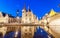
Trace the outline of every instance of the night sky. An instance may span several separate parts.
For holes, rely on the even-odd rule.
[[[60,5],[60,0],[0,0],[0,11],[10,14],[13,16],[16,16],[16,10],[19,9],[20,11],[19,16],[23,15],[22,14],[22,10],[24,6],[24,2],[28,11],[28,5],[30,8],[36,16],[41,17],[45,15],[46,13],[50,12],[51,9],[53,9],[57,12],[60,12],[60,8],[59,5],[60,7],[59,3]]]

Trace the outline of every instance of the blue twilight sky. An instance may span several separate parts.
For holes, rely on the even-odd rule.
[[[47,13],[52,9],[53,9],[57,12],[60,12],[60,8],[59,5],[60,7],[59,3],[60,5],[60,0],[0,0],[0,11],[11,14],[11,15],[16,16],[16,10],[19,9],[20,11],[19,16],[23,15],[22,14],[22,10],[24,6],[24,2],[26,5],[27,10],[28,8],[29,5],[30,7],[30,8],[36,16],[41,17],[46,13]]]

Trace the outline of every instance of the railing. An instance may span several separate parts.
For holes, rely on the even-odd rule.
[[[37,24],[31,23],[26,24],[24,23],[0,23],[0,26],[43,26],[41,24]]]

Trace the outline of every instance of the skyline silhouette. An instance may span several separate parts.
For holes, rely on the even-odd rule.
[[[43,16],[47,13],[49,13],[51,9],[54,9],[54,11],[59,12],[60,12],[60,6],[59,8],[60,0],[0,0],[0,11],[10,14],[13,16],[16,16],[16,10],[19,9],[20,11],[19,16],[22,16],[22,10],[24,7],[24,2],[27,10],[28,10],[28,6],[29,6],[33,13],[39,18]]]

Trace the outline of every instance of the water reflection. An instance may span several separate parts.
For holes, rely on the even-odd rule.
[[[21,32],[18,32],[17,38],[21,38]]]
[[[17,35],[18,36],[13,38],[21,38],[21,32],[19,31]]]
[[[4,38],[15,38],[15,32],[11,31],[13,32],[9,32],[5,34]],[[18,34],[16,38],[21,38],[21,32],[18,32]]]
[[[4,38],[13,38],[14,37],[14,33],[16,32],[11,31],[13,32],[9,32],[5,34]]]
[[[0,33],[0,38],[3,38],[3,35],[4,34]]]
[[[48,38],[48,33],[41,28],[39,27],[35,29],[37,29],[37,30],[34,34],[34,38]]]
[[[37,29],[36,27],[36,32],[34,33],[34,37],[32,38],[48,38],[48,33],[43,29],[39,27]],[[14,37],[16,32],[12,31],[7,33],[6,33],[4,37],[5,38],[14,38],[16,37]],[[16,38],[21,38],[21,32],[19,30],[17,37]],[[2,38],[3,35],[0,33],[0,38]]]

